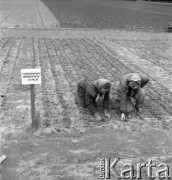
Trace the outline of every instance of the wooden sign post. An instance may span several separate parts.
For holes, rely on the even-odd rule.
[[[37,125],[35,124],[39,124],[35,121],[37,121],[35,117],[35,89],[34,84],[32,84],[30,85],[31,97],[31,108],[32,122],[32,128],[33,128]]]
[[[32,124],[32,128],[37,128],[38,124],[38,120],[39,119],[35,118],[36,117],[35,112],[36,112],[35,109],[35,89],[34,85],[37,84],[41,84],[41,69],[21,69],[22,84],[25,85],[30,85],[31,99],[31,108]]]

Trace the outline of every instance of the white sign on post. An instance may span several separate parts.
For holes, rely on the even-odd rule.
[[[41,84],[41,69],[21,69],[22,84],[24,85],[35,84]]]

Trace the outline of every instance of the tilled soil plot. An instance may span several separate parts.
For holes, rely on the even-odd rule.
[[[171,72],[172,44],[172,36],[167,33],[154,33],[127,31],[127,29],[162,31],[171,14],[170,5],[149,4],[140,2],[107,1],[109,4],[102,0],[81,1],[77,0],[55,0],[44,1],[53,13],[55,18],[40,0],[21,1],[1,0],[2,7],[0,21],[0,124],[0,155],[5,154],[7,158],[0,166],[0,180],[98,180],[100,173],[100,158],[122,158],[116,167],[119,173],[125,163],[132,163],[135,167],[137,163],[147,163],[150,158],[158,165],[162,162],[169,164],[171,175],[172,169],[172,141],[171,137],[172,117],[172,76]],[[144,114],[140,115],[135,112],[125,121],[120,121],[120,115],[115,106],[116,82],[120,80],[123,75],[129,72],[142,72],[149,76],[150,82],[145,88],[149,100],[144,101]],[[100,77],[109,79],[112,83],[110,109],[111,119],[105,118],[103,112],[99,109],[104,121],[98,122],[90,115],[88,111],[77,106],[75,98],[77,82],[86,75],[92,82]],[[40,129],[33,132],[31,128],[30,86],[21,84],[21,69],[41,67],[42,84],[35,86],[37,116],[41,123]],[[142,179],[147,179],[147,171],[142,171]],[[123,31],[115,30],[110,28],[125,28]],[[102,30],[97,28],[109,28]],[[113,175],[111,179],[117,179]],[[98,29],[87,29],[88,27]],[[155,167],[154,172],[159,169]]]
[[[64,125],[68,127],[76,125],[74,122],[78,119],[82,119],[79,114],[81,114],[78,109],[75,103],[75,94],[77,82],[86,74],[91,81],[97,80],[95,79],[102,77],[109,79],[113,83],[111,108],[115,110],[115,106],[114,99],[116,92],[115,82],[120,80],[123,74],[131,72],[141,72],[147,74],[150,78],[150,83],[145,88],[150,100],[145,103],[145,112],[144,117],[153,117],[158,119],[162,124],[165,123],[164,117],[171,116],[171,102],[172,94],[171,90],[170,59],[171,56],[167,53],[162,54],[161,51],[156,51],[161,53],[161,57],[157,52],[156,56],[165,58],[170,63],[165,65],[162,60],[156,57],[156,63],[152,63],[153,56],[151,54],[149,59],[144,59],[145,63],[143,65],[135,62],[135,59],[139,60],[137,52],[141,48],[133,41],[122,41],[118,40],[110,41],[100,41],[88,39],[76,39],[72,38],[66,39],[21,39],[7,38],[1,40],[2,46],[2,51],[4,54],[4,59],[1,66],[2,74],[1,79],[2,83],[1,88],[1,93],[4,99],[7,92],[9,93],[20,90],[20,88],[28,89],[27,86],[21,86],[18,79],[15,84],[15,68],[17,68],[22,65],[26,66],[25,62],[19,63],[18,56],[23,56],[21,59],[25,58],[29,63],[28,58],[23,55],[23,48],[28,47],[24,51],[29,52],[30,60],[30,68],[34,63],[34,66],[41,66],[42,72],[42,99],[44,114],[42,116],[50,122],[45,121],[46,123],[50,123],[54,125],[64,123]],[[125,54],[121,54],[119,52],[119,48],[126,48],[130,50],[133,48],[134,54],[132,51],[132,60],[126,58]],[[163,41],[159,41],[160,47],[162,48],[170,46],[169,42]],[[157,68],[157,63],[159,63],[160,75],[156,72],[149,72],[149,67],[152,69]],[[137,41],[137,43],[142,43],[142,45],[146,45],[147,41]],[[108,47],[113,44],[117,51],[112,51],[112,48]],[[119,119],[119,116],[112,116],[112,118]],[[143,53],[147,53],[146,48],[145,47]],[[20,46],[21,42],[23,45],[20,51]],[[13,61],[11,57],[13,55],[15,60]],[[13,76],[8,72],[12,72]],[[125,49],[120,51],[122,53]]]
[[[61,27],[68,28],[100,28],[105,29],[103,28],[109,29],[113,28],[118,29],[123,29],[139,31],[151,31],[155,32],[160,31],[164,31],[167,25],[169,20],[171,20],[172,5],[169,3],[161,5],[157,3],[148,3],[140,1],[125,1],[115,0],[111,1],[97,0],[86,0],[88,1],[80,0],[42,0],[54,15],[60,22]]]
[[[155,156],[166,161],[171,157],[171,152],[170,147],[171,141],[169,137],[171,131],[165,131],[172,128],[171,117],[172,112],[171,109],[172,98],[170,65],[171,51],[170,41],[159,40],[157,45],[155,40],[150,41],[144,40],[132,41],[134,40],[117,40],[113,39],[109,40],[100,39],[78,38],[2,38],[0,42],[1,50],[1,113],[1,121],[3,125],[1,131],[4,138],[2,138],[3,152],[8,155],[9,160],[3,167],[2,176],[3,180],[12,178],[15,179],[35,179],[38,177],[41,179],[97,179],[99,172],[98,158],[103,157],[121,157],[124,159],[129,159],[133,162],[139,162],[141,156],[145,162],[147,157],[151,157]],[[115,82],[120,80],[121,76],[129,72],[141,72],[147,74],[150,78],[150,82],[145,88],[150,99],[144,103],[144,115],[138,115],[134,111],[132,117],[125,122],[120,122],[120,115],[115,106],[116,87]],[[75,102],[76,84],[86,74],[89,79],[93,81],[101,77],[109,79],[113,84],[111,92],[111,119],[98,122],[84,109],[79,108]],[[30,123],[30,87],[21,85],[20,72],[21,68],[41,67],[42,73],[42,86],[36,85],[36,106],[41,118],[41,123],[44,128],[35,133],[35,137],[31,136]],[[153,54],[156,50],[156,62]],[[159,71],[151,72],[158,67]],[[165,64],[162,58],[169,62]],[[12,170],[8,174],[8,168]],[[47,137],[47,133],[52,135]],[[165,146],[160,146],[161,142]],[[126,142],[130,141],[130,145]],[[148,144],[151,144],[151,149]]]

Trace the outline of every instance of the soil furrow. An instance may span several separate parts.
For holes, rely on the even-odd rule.
[[[82,75],[85,76],[87,76],[91,82],[92,81],[97,80],[100,76],[95,70],[93,66],[92,66],[88,63],[88,59],[84,56],[82,50],[81,52],[80,47],[77,41],[76,43],[76,40],[72,39],[71,39],[65,41],[69,44],[69,45],[71,49],[71,51],[75,54],[76,58],[75,62],[78,66],[78,70],[80,70]]]
[[[106,59],[102,56],[98,55],[100,54],[96,52],[96,49],[92,49],[94,48],[88,43],[88,40],[84,39],[81,47],[83,50],[85,50],[83,49],[87,47],[87,51],[85,51],[85,52],[89,58],[90,63],[94,63],[93,64],[96,70],[100,72],[102,78],[105,78],[111,81],[112,83],[115,82],[115,78],[113,74],[112,75],[111,71],[107,71],[108,65],[110,64],[107,64]],[[114,68],[110,66],[113,70]]]
[[[1,38],[0,41],[0,48],[4,43],[4,42],[8,40],[8,38]]]
[[[21,69],[26,68],[31,66],[32,60],[31,58],[23,58],[23,54],[29,53],[27,48],[25,47],[28,46],[28,39],[21,39],[21,43],[19,46],[17,54],[17,60],[14,67],[14,71],[12,74],[11,83],[9,86],[7,93],[7,99],[5,107],[7,107],[11,109],[11,110],[6,112],[6,117],[8,118],[12,117],[14,125],[14,126],[18,126],[18,128],[17,132],[23,131],[23,129],[26,129],[31,124],[30,117],[30,86],[28,85],[22,85],[21,78]],[[15,93],[15,97],[14,95]]]
[[[79,112],[76,106],[74,99],[75,99],[73,94],[72,94],[70,86],[67,80],[66,81],[65,73],[56,55],[56,53],[54,47],[51,42],[52,41],[44,40],[46,41],[46,45],[48,52],[50,61],[51,69],[53,75],[55,80],[56,88],[56,92],[59,99],[64,109],[63,114],[63,122],[65,126],[66,127],[70,127],[72,122],[72,126],[73,125],[75,124],[73,122],[78,120],[79,122]],[[63,55],[64,57],[64,54]]]
[[[27,69],[32,68],[33,55],[32,46],[32,41],[29,37],[29,39],[27,38],[23,38],[25,39],[22,39],[21,49],[20,50],[19,59],[20,63],[18,63],[16,69],[17,67],[17,71],[14,72],[13,79],[12,83],[9,90],[10,93],[14,92],[15,93],[21,90],[21,91],[26,90],[26,91],[30,88],[26,85],[22,85],[21,82],[21,69]]]
[[[43,125],[47,126],[51,125],[57,128],[61,128],[60,125],[60,123],[62,123],[63,118],[62,114],[63,110],[63,108],[60,102],[56,93],[56,86],[55,81],[53,75],[51,71],[51,66],[49,61],[49,57],[47,51],[44,40],[39,39],[38,42],[38,48],[40,63],[41,67],[42,85],[42,99],[44,114],[43,113],[44,119]]]
[[[76,96],[76,92],[77,82],[84,76],[80,73],[82,72],[78,72],[75,61],[76,57],[75,58],[74,54],[69,47],[67,43],[64,39],[59,39],[55,41],[53,41],[55,52],[56,50],[56,55],[62,67],[66,73],[65,76],[67,80],[68,81],[72,92],[74,96]],[[89,123],[91,117],[89,115],[85,109],[78,106],[77,109],[78,107],[77,113],[76,113],[78,117],[72,119],[72,122],[71,127],[75,127],[74,128],[79,130],[80,131],[86,131],[82,128],[88,123]],[[75,100],[76,103],[76,97],[73,97]],[[78,113],[79,110],[79,115]]]
[[[35,40],[32,36],[32,50],[33,56],[32,67],[35,68],[37,66],[39,66],[39,63],[38,50],[36,55],[36,48],[35,43],[36,45]]]
[[[120,72],[123,70],[119,69],[121,67],[112,67],[114,66],[110,63],[108,63],[108,61],[109,57],[105,53],[99,52],[99,49],[91,43],[90,44],[90,40],[85,40],[84,43],[85,47],[88,47],[87,50],[91,55],[92,53],[92,59],[94,59],[94,61],[93,61],[95,65],[95,68],[96,66],[98,70],[99,68],[101,72],[102,67],[104,71],[102,73],[103,77],[104,76],[108,75],[108,79],[113,83],[114,81],[114,83],[121,78],[121,75],[118,73],[116,72]],[[92,63],[91,59],[90,60]],[[94,48],[94,52],[93,50]]]
[[[169,56],[170,57],[172,56],[170,50],[169,52],[171,45],[171,41],[157,40],[144,41],[146,40],[142,41],[136,41],[134,44],[133,41],[128,41],[127,42],[129,45],[130,46],[132,45],[132,47],[146,53],[146,54],[150,54],[163,57]],[[132,42],[132,44],[131,43]]]
[[[54,40],[54,44],[57,56],[59,60],[61,65],[62,65],[63,69],[65,69],[66,75],[66,77],[70,83],[71,88],[73,93],[77,92],[76,91],[76,85],[78,81],[79,81],[81,77],[79,73],[78,75],[78,72],[75,67],[73,63],[74,61],[74,57],[69,48],[67,45],[65,47],[64,44],[67,43],[63,40],[59,39],[55,41]],[[71,77],[72,75],[72,79]]]
[[[37,68],[41,68],[41,61],[39,49],[39,39],[35,38],[32,39],[33,43],[33,53],[34,55],[33,60],[33,64],[32,62],[33,67]]]
[[[63,41],[61,41],[61,44],[65,47],[64,51],[68,54],[68,58],[75,69],[75,70],[78,74],[81,77],[79,78],[78,76],[78,80],[88,75],[88,74],[85,69],[87,67],[84,67],[84,66],[81,61],[82,61],[82,59],[83,57],[76,52],[75,53],[75,48],[73,49],[72,45],[71,47],[72,41],[71,39],[67,39]]]
[[[165,70],[170,74],[172,73],[171,66],[172,68],[172,62],[170,61],[171,57],[172,56],[163,55],[163,53],[162,53],[164,50],[160,48],[156,47],[154,47],[150,46],[154,44],[157,42],[151,42],[147,43],[147,41],[143,41],[141,45],[139,44],[134,44],[134,42],[132,41],[116,41],[116,43],[120,46],[122,46],[126,48],[132,53],[137,56],[144,59],[157,66],[161,67]],[[162,43],[160,40],[159,44],[163,44]],[[170,45],[170,43],[168,48],[167,46],[167,49],[169,49]]]
[[[3,67],[5,64],[3,63],[5,63],[7,58],[8,58],[10,52],[14,44],[15,40],[12,38],[8,38],[10,39],[6,41],[8,42],[4,44],[4,48],[3,46],[2,49],[0,59],[0,74],[2,72],[3,68]]]
[[[7,110],[11,108],[10,107],[7,100],[8,100],[8,95],[9,89],[12,83],[14,72],[15,72],[18,59],[20,51],[21,43],[22,43],[21,39],[18,39],[17,41],[16,39],[11,50],[9,53],[6,63],[8,63],[9,64],[4,66],[1,76],[2,74],[3,76],[3,80],[1,77],[0,82],[2,90],[1,92],[3,95],[3,100],[1,101],[1,105],[2,109],[1,110],[3,115],[3,119],[5,119],[5,121],[3,122],[7,123],[9,119],[10,123],[11,123],[11,117],[12,119],[11,111],[9,111]]]
[[[96,50],[92,49],[89,51],[88,43],[86,46],[85,43],[84,39],[80,39],[82,40],[76,40],[77,44],[76,45],[78,49],[79,47],[81,51],[83,56],[85,57],[85,61],[93,68],[91,69],[95,69],[93,70],[98,73],[100,79],[101,78],[105,78],[111,80],[109,72],[106,71],[106,67],[101,65],[101,63],[97,63],[95,62],[102,60],[100,59],[99,58],[95,52],[95,51]],[[86,50],[87,48],[87,52]]]
[[[22,40],[21,39],[17,40],[16,40],[13,47],[15,49],[12,49],[12,53],[13,54],[9,55],[9,61],[7,63],[9,64],[3,68],[4,72],[3,70],[2,73],[5,72],[5,73],[7,72],[9,73],[10,71],[10,79],[9,83],[7,87],[7,92],[9,92],[11,84],[12,84],[12,80],[14,79],[14,73],[17,67],[17,64],[19,56],[21,46],[22,42]]]
[[[11,45],[9,51],[8,50],[5,58],[5,59],[3,63],[3,66],[1,70],[1,76],[0,80],[1,84],[1,93],[4,94],[7,92],[7,88],[9,88],[8,86],[12,83],[10,82],[9,82],[13,75],[14,67],[17,59],[16,59],[18,55],[17,52],[18,54],[20,43],[21,45],[21,41],[19,38],[18,40],[16,39]]]
[[[10,38],[2,38],[0,41],[0,53],[1,53],[3,49],[4,49]]]
[[[65,51],[65,52],[68,58],[69,62],[70,62],[77,73],[78,75],[77,82],[81,79],[85,77],[85,74],[81,68],[82,68],[81,64],[76,63],[81,60],[78,60],[78,57],[76,57],[76,53],[71,49],[70,44],[70,40],[63,40],[62,43],[63,41],[63,45],[65,45],[65,49],[68,49],[66,50]]]

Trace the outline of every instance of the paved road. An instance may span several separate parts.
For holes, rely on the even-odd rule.
[[[150,3],[138,1],[121,1],[107,0],[109,1],[101,0],[86,0],[88,1],[80,0],[42,0],[55,16],[59,20],[62,27],[77,28],[107,28],[126,29],[130,30],[163,31],[169,19],[172,19],[172,14],[171,16],[172,8],[172,3]]]

